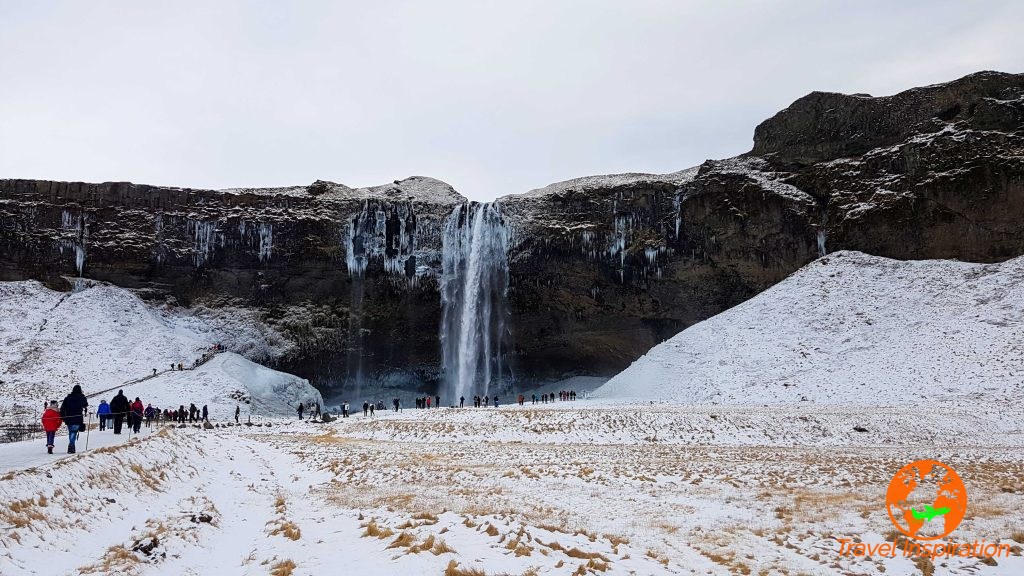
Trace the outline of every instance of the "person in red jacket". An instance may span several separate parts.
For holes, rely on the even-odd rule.
[[[62,421],[58,410],[56,401],[50,401],[48,407],[45,408],[41,418],[43,428],[46,433],[47,445],[47,450],[49,454],[53,453],[54,444],[56,431],[60,428]]]
[[[131,405],[131,423],[134,433],[138,434],[140,432],[144,411],[144,407],[139,397],[136,397],[134,402]]]

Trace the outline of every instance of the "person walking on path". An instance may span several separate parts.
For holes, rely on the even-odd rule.
[[[368,416],[369,412],[369,404],[366,400],[365,402],[364,400],[363,409],[364,418]]]
[[[128,399],[120,389],[118,393],[111,402],[109,407],[114,419],[114,434],[120,435],[124,421],[129,412],[130,406]]]
[[[68,453],[73,455],[76,451],[75,444],[77,440],[78,434],[83,424],[83,414],[88,407],[88,400],[82,391],[81,386],[76,384],[73,388],[70,394],[67,395],[60,407],[60,416],[67,427],[69,432],[69,438]]]
[[[48,454],[53,454],[55,435],[61,424],[61,418],[58,409],[57,401],[50,401],[47,407],[45,408],[41,418],[43,428],[46,434],[47,450]]]
[[[151,428],[153,418],[157,413],[157,412],[150,403],[146,408],[144,413],[145,421],[145,425],[147,428]]]
[[[136,397],[131,406],[131,426],[134,433],[138,434],[140,431],[144,411],[144,407],[139,397]]]
[[[303,419],[304,405],[300,403],[297,410],[298,415],[298,419],[301,421]]]
[[[110,417],[111,408],[110,407],[105,399],[102,399],[98,407],[97,414],[99,425],[99,431],[104,431],[107,427],[107,422]]]
[[[208,405],[204,405],[202,408],[202,419],[205,423],[209,421],[208,414],[209,414],[208,409]]]
[[[374,417],[375,405],[374,403],[370,403],[369,406],[369,414],[372,419],[373,415]]]
[[[236,404],[236,409],[234,415],[235,420],[237,425],[239,423],[240,407],[240,405]]]

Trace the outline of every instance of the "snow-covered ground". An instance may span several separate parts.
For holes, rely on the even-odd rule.
[[[970,486],[970,509],[952,540],[1004,542],[1018,552],[990,567],[970,558],[940,558],[926,566],[945,574],[1020,574],[1024,569],[1019,512],[1024,506],[1020,419],[999,429],[956,437],[956,414],[935,414],[908,443],[898,427],[874,431],[862,442],[851,442],[850,424],[871,419],[865,407],[815,415],[804,406],[776,406],[769,418],[758,407],[740,406],[719,413],[674,406],[614,405],[591,401],[532,407],[412,410],[324,423],[273,421],[273,427],[169,428],[84,454],[52,456],[52,463],[27,467],[11,455],[43,451],[41,442],[0,446],[0,574],[34,574],[383,574],[915,574],[927,565],[904,557],[840,558],[837,537],[876,542],[897,538],[884,506],[885,487],[896,470],[912,460],[933,456],[954,467]],[[110,433],[93,433],[93,441],[104,442]],[[813,445],[796,442],[800,435],[815,439]]]
[[[597,397],[696,403],[759,403],[798,402],[913,406],[924,401],[983,400],[998,403],[1019,403],[1024,387],[1024,258],[988,265],[943,261],[898,261],[852,252],[837,252],[815,261],[765,292],[723,313],[691,327],[648,352],[594,393]]]
[[[171,365],[181,363],[187,367],[210,351],[221,331],[206,325],[200,317],[155,310],[126,289],[96,283],[73,292],[55,292],[34,281],[0,283],[0,420],[37,419],[46,400],[61,400],[77,383],[89,395],[152,375],[155,367],[159,375],[124,388],[126,394],[163,408],[190,404],[209,405],[212,412],[224,415],[242,401],[243,413],[250,410],[244,401],[250,398],[252,411],[257,414],[291,414],[299,399],[322,402],[319,393],[304,380],[260,366],[232,353],[219,354],[196,370],[170,371]],[[101,398],[112,399],[115,390],[89,399],[94,408]]]

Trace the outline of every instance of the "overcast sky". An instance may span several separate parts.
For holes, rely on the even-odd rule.
[[[486,200],[578,176],[628,171],[669,172],[750,150],[753,126],[811,90],[890,94],[910,87],[950,80],[980,69],[1024,72],[1024,1],[772,2],[593,0],[282,2],[5,1],[0,0],[0,177],[92,181],[127,180],[142,183],[212,188],[306,184],[320,178],[362,187],[414,175],[428,175],[447,181],[468,198]]]

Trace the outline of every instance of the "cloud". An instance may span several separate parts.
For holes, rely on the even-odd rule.
[[[577,176],[622,171],[671,171],[749,150],[754,125],[812,89],[882,94],[951,79],[981,69],[1024,71],[1024,40],[1017,30],[1024,19],[1024,4],[1017,2],[712,2],[567,0],[502,2],[439,0],[431,2],[180,2],[161,4],[126,2],[0,2],[0,176],[92,181],[117,180],[210,188],[307,183],[319,178],[366,186],[420,173],[446,180],[468,197],[484,200]]]

